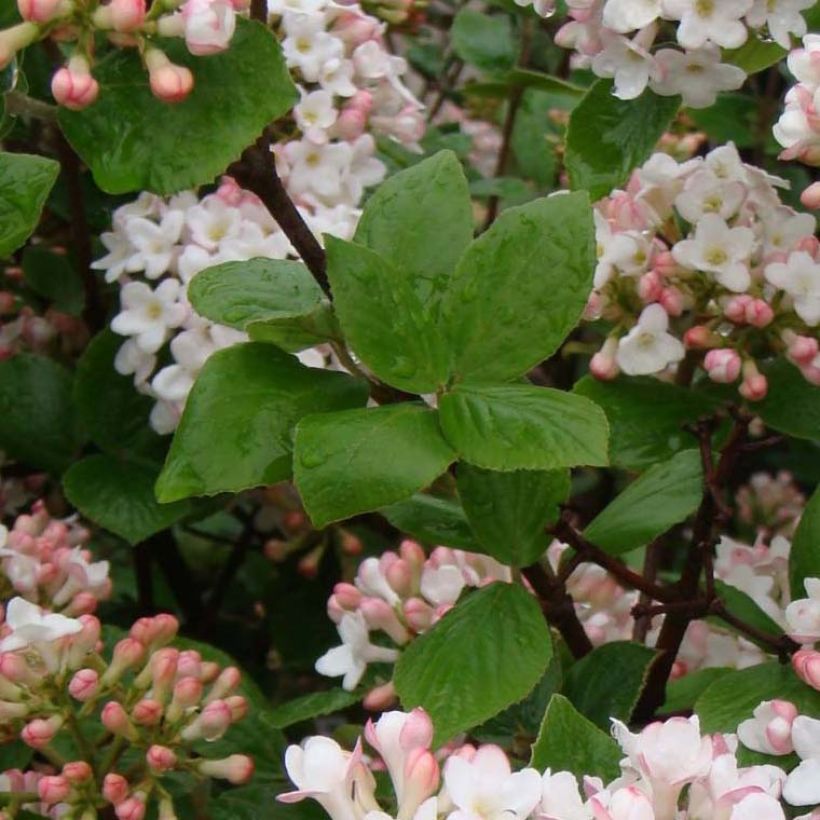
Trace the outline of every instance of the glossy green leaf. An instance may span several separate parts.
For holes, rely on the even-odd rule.
[[[456,14],[450,33],[453,50],[462,60],[487,72],[498,72],[512,68],[517,58],[517,46],[510,18],[506,15],[491,15],[469,8],[463,8]]]
[[[356,355],[381,379],[394,387],[415,393],[434,393],[447,379],[447,353],[438,329],[433,303],[421,301],[416,284],[401,270],[373,251],[362,245],[326,236],[327,270],[332,289],[335,310],[346,338]]]
[[[189,67],[195,78],[194,91],[183,101],[172,106],[159,100],[150,93],[148,76],[135,49],[119,49],[95,66],[95,75],[101,87],[98,102],[79,112],[60,108],[59,122],[69,142],[91,169],[98,186],[111,194],[143,190],[167,194],[214,181],[259,135],[265,126],[287,112],[298,98],[275,35],[259,23],[240,19],[229,50],[203,58],[189,54],[182,39],[162,41],[161,45],[173,62]]]
[[[39,156],[2,152],[0,156],[0,257],[6,257],[22,245],[34,230],[38,222],[47,197],[59,173],[59,165],[55,161]]]
[[[9,457],[32,467],[58,473],[66,468],[82,443],[72,404],[72,374],[61,365],[43,356],[22,353],[0,363],[0,449]]]
[[[447,287],[456,264],[473,237],[473,218],[466,177],[454,152],[445,150],[387,179],[369,198],[355,232],[354,241],[373,250],[404,274],[415,290],[420,303],[429,307]]]
[[[686,450],[672,457],[669,461],[655,465],[633,482],[604,509],[588,526],[584,532],[585,538],[611,554],[619,555],[647,544],[690,515],[700,504],[703,492],[703,476],[700,455],[697,450]]]
[[[663,708],[664,713],[673,713],[693,710],[695,703],[708,687],[724,676],[732,673],[736,670],[729,667],[706,667],[668,681],[666,688],[666,697]]]
[[[764,399],[751,405],[754,412],[762,417],[768,426],[778,431],[799,438],[820,441],[820,387],[811,384],[804,378],[796,367],[782,357],[762,370],[768,379],[768,393]]]
[[[58,311],[76,316],[81,315],[85,301],[84,285],[81,278],[67,257],[40,246],[29,246],[23,254],[22,265],[26,285],[50,303],[50,307]]]
[[[763,70],[779,62],[787,56],[788,51],[775,42],[764,40],[750,32],[749,38],[743,45],[735,49],[724,49],[722,53],[722,61],[736,66],[748,74],[753,74]]]
[[[465,461],[492,470],[549,470],[582,465],[606,465],[608,426],[603,411],[587,399],[557,390],[524,385],[494,386],[473,386],[463,385],[441,397],[439,405],[441,423],[445,436]]]
[[[281,481],[291,476],[293,428],[304,415],[360,406],[366,402],[367,386],[345,374],[305,367],[295,358],[268,344],[252,342],[224,349],[210,357],[192,389],[156,488],[159,501],[168,502],[194,495],[213,495]]]
[[[73,396],[78,420],[91,440],[104,451],[114,454],[138,452],[162,458],[164,447],[162,440],[149,426],[148,419],[155,401],[135,389],[132,378],[119,374],[113,366],[116,353],[125,340],[108,329],[93,338],[78,362],[74,380]]]
[[[445,471],[456,456],[439,431],[435,412],[416,404],[405,403],[376,408],[312,415],[302,420],[296,428],[294,477],[306,510],[317,529],[333,521],[377,509],[405,499],[427,486]]]
[[[310,314],[325,300],[322,291],[305,264],[295,261],[257,258],[246,261],[223,263],[203,270],[192,279],[188,288],[188,297],[197,312],[212,321],[244,331],[254,322]]]
[[[525,205],[505,210],[489,229],[473,242],[459,262],[442,306],[444,328],[452,353],[452,373],[458,381],[506,381],[522,375],[555,352],[579,320],[591,288],[595,257],[594,230],[589,202],[585,194],[569,194],[558,197],[539,199]]]
[[[566,696],[577,710],[603,730],[609,731],[611,724],[610,717],[628,722],[643,688],[649,669],[656,657],[656,651],[641,644],[625,641],[614,641],[598,647],[575,663],[566,674],[562,694]]]
[[[361,701],[361,692],[351,692],[338,688],[317,692],[313,692],[299,697],[279,705],[271,711],[271,724],[277,728],[283,729],[294,724],[341,710]]]
[[[680,107],[680,97],[661,97],[647,89],[638,99],[622,100],[612,95],[613,81],[602,79],[595,82],[571,114],[567,135],[565,162],[573,189],[586,189],[594,202],[625,183],[633,169],[641,165],[652,152],[658,140]]]
[[[569,771],[580,780],[586,775],[597,776],[608,782],[620,774],[619,762],[623,755],[615,740],[578,712],[566,697],[556,694],[551,699],[543,720],[538,737],[533,745],[530,765],[540,771],[550,768],[552,772]]]
[[[701,731],[705,733],[722,732],[735,732],[740,721],[751,718],[753,711],[762,701],[776,699],[788,700],[794,703],[800,713],[811,715],[820,714],[820,693],[799,680],[790,666],[774,661],[731,672],[722,676],[708,687],[696,701],[695,710],[701,721]]]
[[[417,539],[431,544],[448,546],[475,551],[479,550],[474,535],[461,505],[456,501],[421,493],[418,493],[409,498],[378,510],[393,526]]]
[[[665,383],[653,378],[622,378],[612,382],[603,382],[588,376],[577,382],[573,389],[575,393],[589,398],[603,409],[611,426],[610,455],[612,464],[629,469],[643,469],[658,462],[667,460],[674,454],[695,444],[694,438],[682,428],[686,425],[710,413],[719,403],[710,397],[692,390]]]
[[[421,706],[428,712],[436,729],[436,742],[440,743],[463,731],[475,726],[526,697],[543,675],[552,656],[550,633],[536,600],[520,586],[498,582],[472,593],[444,616],[432,629],[410,643],[403,652],[395,668],[394,679],[397,692],[405,709]]]
[[[511,146],[517,165],[524,176],[532,179],[543,189],[551,189],[555,183],[558,163],[556,151],[557,145],[551,124],[550,113],[554,105],[554,94],[534,89],[528,89],[523,96],[519,111],[516,117],[511,138]]]
[[[807,595],[804,585],[805,578],[815,578],[820,577],[820,489],[816,489],[810,499],[803,512],[792,542],[791,550],[789,556],[789,572],[791,596],[792,600],[803,598]]]
[[[457,482],[459,494],[469,522],[481,543],[481,550],[505,564],[517,566],[525,566],[534,562],[545,552],[548,545],[544,527],[558,519],[559,504],[567,500],[570,488],[569,470],[538,471],[534,470],[518,470],[510,472],[495,472],[463,463],[458,467]]]
[[[69,501],[88,519],[122,538],[134,546],[155,533],[165,529],[192,512],[191,501],[179,501],[172,504],[159,504],[154,495],[154,487],[160,468],[147,462],[126,461],[109,455],[93,455],[74,463],[63,476],[63,488]]]

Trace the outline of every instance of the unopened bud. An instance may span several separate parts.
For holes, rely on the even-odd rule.
[[[103,783],[102,792],[103,796],[107,801],[116,806],[123,802],[127,797],[130,791],[129,784],[125,777],[115,773],[110,773],[105,776]]]
[[[85,668],[77,671],[73,676],[68,687],[69,694],[78,701],[85,702],[93,698],[99,689],[99,674],[94,670],[89,668]]]
[[[52,741],[63,724],[64,718],[58,715],[53,715],[46,719],[36,719],[31,721],[25,726],[21,732],[21,738],[25,744],[35,749],[43,749]]]
[[[91,767],[86,761],[72,761],[65,764],[62,769],[62,774],[71,784],[79,784],[84,783],[90,780],[93,774]]]
[[[136,724],[146,726],[152,726],[156,725],[162,720],[163,712],[163,704],[156,700],[146,698],[137,702],[133,708],[131,714],[132,719]]]
[[[61,775],[55,776],[45,776],[40,779],[37,784],[37,789],[39,796],[43,803],[50,805],[64,801],[71,792],[71,784],[65,777]]]
[[[124,707],[118,702],[114,701],[110,701],[104,707],[101,713],[101,720],[106,729],[114,734],[125,738],[129,740],[134,741],[139,738],[139,734],[129,719]]]
[[[185,67],[172,63],[165,54],[157,49],[152,48],[145,52],[145,62],[149,72],[149,83],[153,95],[165,102],[172,103],[180,102],[186,98],[193,89],[194,79],[190,70]]]
[[[52,95],[57,103],[71,110],[82,110],[95,102],[99,94],[99,85],[90,73],[90,66],[87,59],[81,55],[74,55],[69,61],[67,65],[57,70],[52,78],[51,87]]]
[[[254,764],[253,759],[245,755],[235,754],[221,760],[202,760],[197,762],[197,769],[203,775],[214,778],[224,779],[235,785],[240,785],[248,782],[254,773]]]
[[[174,769],[177,763],[177,756],[170,748],[159,745],[152,745],[148,750],[146,754],[146,761],[149,768],[154,772],[160,774]]]

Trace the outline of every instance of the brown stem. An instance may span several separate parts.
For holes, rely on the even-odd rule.
[[[643,566],[643,578],[650,583],[656,583],[661,554],[661,542],[657,539],[647,546]],[[634,621],[632,639],[641,643],[645,642],[651,622],[651,615],[639,616],[633,611]],[[638,606],[648,607],[651,603],[651,596],[646,592],[641,592],[638,601]]]
[[[551,578],[540,564],[536,563],[522,569],[522,573],[527,580],[537,596],[546,620],[558,630],[575,658],[581,658],[594,649],[591,642],[577,616],[574,603],[563,582],[556,578]]]
[[[794,641],[787,635],[783,634],[776,636],[759,629],[745,622],[728,611],[724,603],[719,599],[712,602],[709,612],[751,639],[769,648],[773,653],[778,655],[781,662],[787,662],[789,656],[800,649],[800,645]]]

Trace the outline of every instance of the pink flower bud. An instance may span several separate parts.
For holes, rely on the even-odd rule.
[[[0,676],[12,682],[31,686],[38,682],[38,678],[21,656],[10,652],[0,654]]]
[[[660,275],[657,271],[653,270],[642,275],[639,280],[638,287],[638,292],[639,296],[644,303],[651,303],[659,300],[663,291],[664,285],[663,281]]]
[[[177,618],[171,614],[167,613],[160,613],[153,618],[154,638],[152,642],[161,645],[169,644],[176,636],[179,630],[179,622]]]
[[[56,17],[66,14],[71,8],[71,4],[61,0],[17,0],[17,4],[21,17],[25,20],[35,23],[47,23],[51,21]]]
[[[99,600],[103,598],[108,597],[108,593],[103,595],[98,596],[88,591],[82,591],[73,596],[73,597],[63,613],[71,617],[76,617],[83,614],[91,614],[96,610]]]
[[[410,563],[401,558],[399,558],[389,566],[386,572],[386,576],[389,584],[402,598],[412,594],[415,582],[415,574],[413,568]]]
[[[235,723],[243,719],[248,714],[248,703],[246,697],[239,695],[231,695],[225,699],[225,702],[228,706],[231,712],[231,719],[233,723]]]
[[[721,343],[721,338],[707,327],[703,325],[695,325],[687,330],[684,334],[683,339],[684,345],[689,349],[708,349]]]
[[[102,790],[103,797],[109,802],[116,806],[122,803],[128,796],[130,788],[128,781],[121,775],[114,773],[109,773],[104,778]]]
[[[77,671],[73,676],[68,687],[69,694],[78,701],[83,702],[92,699],[99,689],[99,674],[93,669],[85,668]]]
[[[762,299],[753,299],[747,307],[746,312],[746,319],[749,324],[760,329],[767,326],[774,320],[774,312],[770,305]]]
[[[141,820],[144,818],[146,809],[145,802],[138,797],[134,796],[126,799],[115,806],[115,814],[119,820]]]
[[[111,26],[115,31],[127,33],[132,32],[140,28],[145,20],[146,10],[146,0],[111,0],[108,7]]]
[[[596,378],[603,381],[609,381],[615,379],[618,375],[620,371],[616,360],[616,356],[618,345],[618,339],[614,337],[608,337],[601,349],[595,354],[592,357],[589,364],[590,373]]]
[[[121,736],[133,741],[137,739],[139,735],[133,725],[132,725],[124,708],[119,702],[111,701],[104,706],[101,715],[101,720],[106,729],[116,735]]]
[[[413,630],[417,632],[423,632],[430,628],[434,619],[434,610],[427,602],[420,598],[410,598],[403,604],[403,610],[406,621]]]
[[[663,289],[659,297],[658,301],[667,313],[672,317],[680,316],[684,308],[684,299],[683,295],[679,289],[675,287],[668,287]]]
[[[91,767],[86,761],[72,761],[65,764],[62,769],[62,774],[71,784],[79,784],[84,783],[90,780],[93,774]]]
[[[820,209],[820,182],[814,182],[805,189],[801,194],[801,202],[807,209],[812,210]]]
[[[149,768],[156,773],[163,773],[171,770],[175,768],[177,761],[177,756],[170,748],[159,745],[152,745],[148,750],[146,754],[146,761]]]
[[[254,770],[254,760],[247,755],[235,754],[223,759],[215,760],[201,760],[197,762],[197,770],[203,775],[214,778],[224,779],[235,785],[240,785],[248,782],[252,777]]]
[[[762,400],[766,396],[768,389],[768,383],[766,377],[762,374],[760,374],[753,360],[747,360],[743,366],[743,380],[739,388],[740,394],[749,401],[757,401]]]
[[[725,348],[709,350],[704,359],[704,366],[711,380],[718,383],[731,383],[737,380],[741,372],[742,360],[738,353],[732,349]]]
[[[150,667],[153,697],[163,702],[169,694],[176,678],[180,651],[167,647],[154,652],[150,660]]]
[[[215,740],[222,736],[229,727],[232,721],[232,716],[230,708],[223,700],[215,700],[207,705],[196,719],[182,731],[181,735],[184,740],[191,741],[201,738],[210,741]]]
[[[397,697],[394,684],[391,680],[390,682],[373,688],[364,698],[362,702],[363,707],[369,711],[380,712],[384,711],[396,703]]]
[[[361,555],[364,549],[364,546],[361,539],[352,533],[343,530],[340,534],[340,546],[343,552],[348,555],[355,556]]]
[[[59,775],[55,776],[45,776],[40,779],[37,785],[37,789],[39,796],[43,803],[50,805],[64,801],[71,792],[71,784],[64,776]]]
[[[817,339],[806,336],[797,335],[792,331],[788,331],[783,334],[783,341],[788,345],[787,350],[787,356],[791,361],[800,366],[809,365],[820,352],[820,345]]]
[[[61,716],[53,715],[46,719],[36,719],[29,722],[23,729],[20,736],[24,743],[34,749],[41,749],[47,746],[53,739],[63,724],[64,720]]]
[[[366,597],[361,601],[360,610],[364,616],[365,620],[371,629],[381,630],[387,633],[397,644],[402,645],[409,640],[409,634],[406,628],[399,620],[393,608],[382,599]]]
[[[736,323],[741,324],[747,322],[747,308],[754,300],[749,294],[741,294],[730,297],[727,301],[724,307],[724,314],[727,318]]]
[[[146,726],[152,726],[156,725],[161,721],[163,713],[163,704],[156,700],[146,698],[137,702],[133,708],[131,714],[132,719],[136,724]]]
[[[429,749],[432,743],[434,731],[432,720],[423,708],[417,707],[409,713],[400,732],[399,741],[402,748],[407,750],[416,748]]]
[[[656,255],[653,261],[653,270],[658,273],[663,278],[675,275],[680,269],[671,252],[667,251],[662,251]]]
[[[0,314],[7,314],[13,312],[17,303],[15,295],[8,291],[0,291]]]
[[[439,764],[431,752],[425,748],[415,748],[408,755],[405,762],[403,803],[410,803],[416,807],[438,790],[440,778]]]
[[[808,382],[816,386],[820,386],[820,354],[807,365],[800,366],[801,373]]]
[[[792,665],[797,676],[807,684],[820,692],[820,652],[812,649],[801,649],[792,656]]]
[[[426,555],[421,545],[416,541],[409,539],[404,539],[399,546],[399,554],[402,559],[408,562],[415,572],[420,573],[421,569],[426,561]]]
[[[185,99],[193,89],[194,79],[189,69],[172,63],[165,54],[157,49],[149,49],[145,55],[145,62],[149,72],[149,82],[152,93],[159,99],[169,103],[177,103]]]
[[[90,66],[86,58],[80,55],[74,55],[69,61],[67,65],[59,69],[54,75],[51,82],[51,89],[52,95],[57,103],[71,110],[82,110],[96,101],[99,93],[99,85],[90,72]]]
[[[173,702],[182,708],[189,708],[197,704],[200,700],[202,696],[203,686],[199,680],[190,677],[186,677],[179,680],[176,684],[173,691]]]
[[[817,256],[820,251],[820,239],[813,235],[803,237],[798,241],[795,247],[795,250],[804,251],[816,259]]]
[[[202,659],[199,652],[192,650],[181,651],[178,659],[177,672],[179,677],[191,677],[200,678],[202,667]]]
[[[358,607],[362,599],[362,594],[356,587],[351,584],[343,582],[339,582],[334,587],[333,594],[339,604],[344,610],[351,611],[355,611]]]
[[[112,660],[102,679],[104,685],[109,685],[119,680],[126,670],[140,663],[144,657],[146,652],[145,645],[134,637],[127,637],[117,642],[112,653]]]
[[[205,700],[205,704],[214,700],[224,698],[236,690],[241,681],[241,674],[238,668],[234,667],[226,667],[213,684]]]

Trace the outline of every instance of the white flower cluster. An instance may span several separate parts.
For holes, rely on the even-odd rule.
[[[808,28],[800,12],[814,5],[814,0],[566,0],[572,20],[559,29],[555,41],[562,47],[575,49],[575,65],[591,68],[597,76],[614,78],[614,94],[623,99],[634,99],[648,86],[660,96],[681,95],[685,105],[699,109],[712,105],[719,91],[738,89],[747,75],[740,67],[722,62],[721,48],[733,49],[742,46],[750,36],[750,29],[760,33],[766,28],[769,36],[785,48],[791,45],[790,35],[803,36]],[[674,35],[680,48],[663,46],[653,52],[655,41],[667,42],[666,23],[675,23]],[[536,11],[549,10],[542,4]]]
[[[810,34],[803,38],[803,47],[794,50],[789,54],[787,62],[789,69],[798,81],[787,93],[785,101],[785,110],[774,127],[773,132],[776,139],[785,149],[781,155],[781,159],[798,159],[807,164],[815,166],[820,165],[820,34]]]
[[[659,374],[683,360],[686,348],[705,352],[703,367],[711,380],[729,384],[741,378],[740,393],[750,401],[765,397],[768,383],[757,367],[755,358],[785,354],[811,383],[820,384],[817,327],[820,322],[820,245],[814,235],[816,219],[782,204],[777,189],[788,183],[742,161],[732,143],[681,164],[666,154],[655,154],[633,174],[625,191],[616,191],[596,205],[598,261],[586,318],[607,320],[614,326],[601,351],[592,358],[591,371],[597,378],[612,379],[621,371],[629,375]]]
[[[150,422],[161,435],[175,430],[192,384],[211,353],[245,339],[244,334],[196,316],[186,297],[187,284],[197,272],[220,263],[262,257],[281,259],[297,255],[286,236],[255,196],[239,188],[231,179],[224,179],[217,191],[200,199],[190,191],[165,200],[146,193],[114,212],[113,230],[101,236],[109,253],[92,266],[105,272],[106,281],[120,283],[122,309],[112,322],[113,331],[128,337],[114,363],[119,372],[133,376],[136,387],[157,399]],[[288,65],[296,74],[302,100],[295,106],[296,134],[273,145],[278,171],[311,230],[319,237],[325,233],[350,239],[360,215],[359,205],[365,188],[380,182],[387,170],[377,158],[373,132],[382,133],[414,147],[425,130],[420,104],[402,83],[406,62],[388,53],[383,41],[384,25],[354,5],[341,7],[326,0],[293,0],[271,4],[271,13],[280,17],[279,28]],[[164,345],[170,341],[171,362],[157,370]],[[323,357],[311,351],[303,355],[306,363],[323,365]]]

